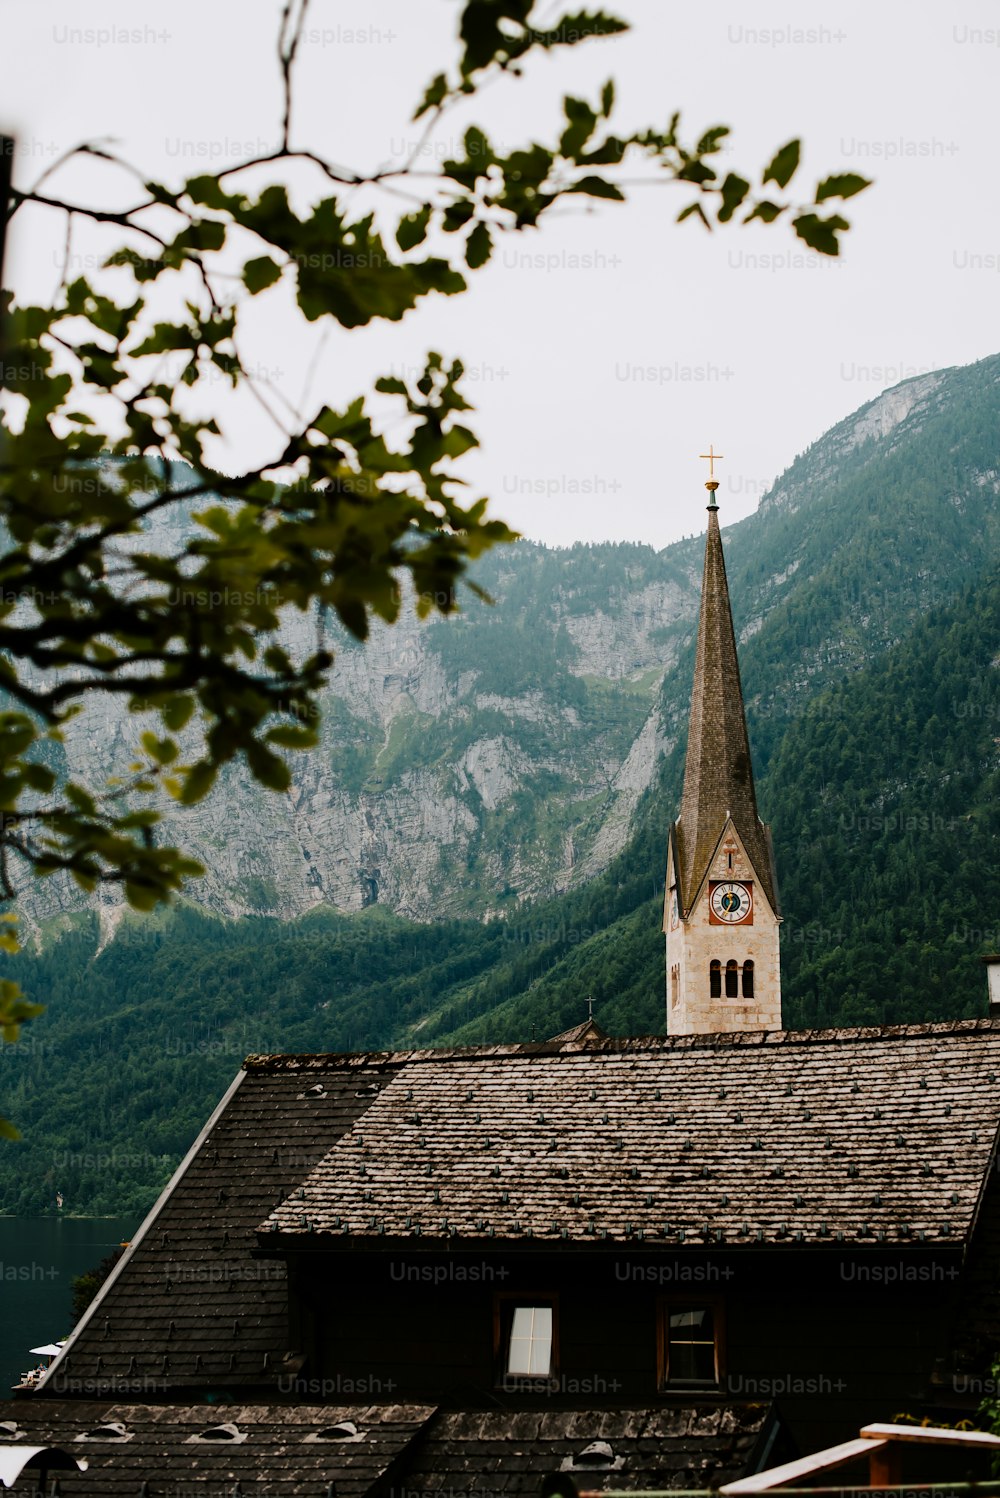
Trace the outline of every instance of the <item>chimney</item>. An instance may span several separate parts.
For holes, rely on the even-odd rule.
[[[987,966],[988,982],[988,1012],[990,1018],[1000,1018],[1000,952],[984,956],[980,959]]]

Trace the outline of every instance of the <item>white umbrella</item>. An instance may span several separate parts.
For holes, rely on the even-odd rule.
[[[61,1352],[63,1344],[51,1343],[29,1349],[30,1353],[34,1355],[55,1356]]]

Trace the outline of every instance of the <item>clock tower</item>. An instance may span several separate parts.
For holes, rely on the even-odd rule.
[[[714,462],[719,458],[710,448],[708,527],[681,815],[671,828],[668,845],[664,922],[667,974],[667,1030],[670,1035],[781,1028],[779,945],[780,911],[770,832],[758,815],[718,514]]]

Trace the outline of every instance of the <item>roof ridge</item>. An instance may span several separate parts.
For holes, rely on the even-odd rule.
[[[624,1054],[645,1051],[695,1049],[728,1049],[745,1046],[764,1046],[886,1041],[932,1035],[1000,1033],[1000,1018],[983,1017],[894,1025],[721,1032],[668,1036],[658,1035],[610,1037],[591,1043],[586,1050],[567,1049],[563,1041],[552,1041],[390,1051],[287,1054],[251,1054],[243,1064],[248,1074],[349,1069],[398,1068],[416,1062],[453,1062],[530,1056],[545,1057],[589,1058],[606,1053]]]

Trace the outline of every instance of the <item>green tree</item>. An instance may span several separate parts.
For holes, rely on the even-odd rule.
[[[81,1318],[123,1254],[125,1248],[119,1247],[101,1261],[97,1266],[72,1279],[72,1313],[74,1327]]]
[[[621,202],[637,169],[688,192],[676,217],[714,225],[788,220],[797,236],[819,253],[835,255],[846,220],[830,207],[869,185],[857,174],[830,175],[799,203],[786,193],[799,165],[799,141],[784,145],[755,180],[715,164],[729,128],[717,125],[685,144],[676,113],[667,126],[616,134],[612,81],[593,102],[566,96],[558,139],[502,153],[478,125],[465,130],[463,152],[427,176],[422,149],[449,111],[497,77],[519,78],[531,56],[620,33],[626,23],[600,12],[567,13],[549,25],[536,18],[534,0],[466,0],[460,12],[458,61],[431,81],[415,111],[424,133],[409,159],[366,176],[298,143],[292,81],[309,0],[283,0],[277,49],[283,96],[281,145],[266,155],[173,184],[150,181],[103,145],[84,142],[28,189],[10,188],[7,221],[39,211],[64,215],[68,242],[81,220],[115,227],[122,241],[96,276],[64,278],[50,306],[3,304],[6,386],[0,423],[0,693],[0,901],[16,899],[18,872],[68,871],[85,890],[113,880],[140,910],[168,899],[199,867],[181,851],[156,842],[157,809],[141,795],[163,791],[189,804],[207,795],[225,764],[242,759],[258,781],[280,792],[290,785],[287,752],[317,741],[317,697],[333,660],[326,647],[296,659],[276,637],[284,611],[330,612],[360,641],[373,617],[396,620],[407,574],[419,614],[451,614],[468,563],[513,532],[486,514],[486,499],[464,502],[455,462],[477,442],[465,419],[461,361],[430,352],[419,379],[379,378],[374,388],[397,403],[402,436],[390,446],[360,394],[340,410],[280,408],[240,355],[245,313],[257,298],[292,291],[302,319],[354,329],[405,317],[425,296],[461,294],[501,237],[535,228],[554,206],[573,196]],[[84,785],[68,762],[61,732],[68,718],[101,693],[124,699],[143,727],[137,759],[104,786]],[[252,470],[226,475],[206,455],[206,438],[221,435],[217,415],[187,416],[192,392],[209,411],[219,377],[252,393],[278,434],[269,460]],[[112,210],[58,195],[51,181],[68,159],[83,156],[132,172],[139,185],[132,206]],[[404,207],[390,248],[370,213],[352,217],[352,194],[363,186]],[[0,1024],[9,1040],[32,1011],[13,983],[0,986]],[[314,172],[317,194],[304,216],[289,201],[290,170]],[[172,545],[143,546],[153,520],[173,512],[183,519]],[[182,362],[179,380],[162,374],[167,355]]]

